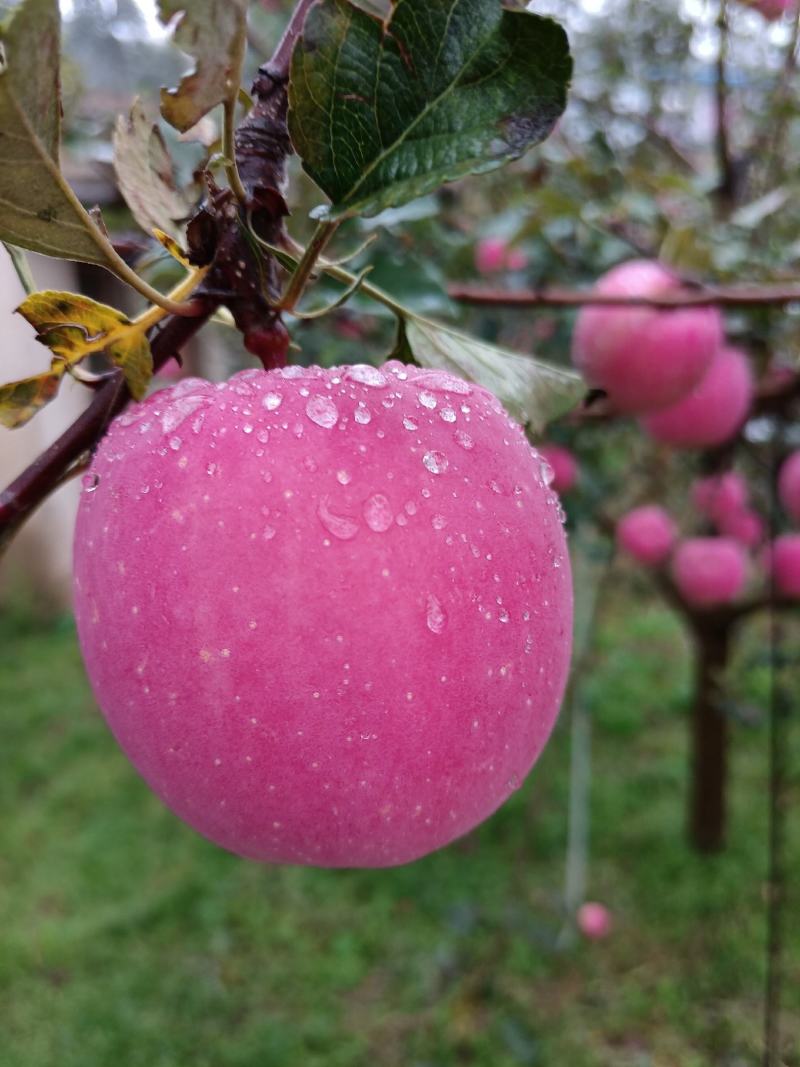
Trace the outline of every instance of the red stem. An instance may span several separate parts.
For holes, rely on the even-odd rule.
[[[301,34],[308,11],[316,0],[300,0],[295,8],[283,35],[266,67],[267,73],[275,79],[287,78],[295,45]]]

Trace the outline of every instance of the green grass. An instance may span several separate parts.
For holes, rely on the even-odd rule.
[[[687,651],[673,618],[655,606],[622,602],[598,635],[598,665],[584,691],[595,715],[591,895],[612,907],[617,927],[607,942],[557,948],[566,828],[568,732],[562,724],[529,782],[492,820],[467,839],[412,866],[388,871],[321,871],[257,866],[221,852],[182,825],[149,793],[120,754],[92,702],[70,622],[45,627],[17,614],[0,619],[0,800],[0,1064],[4,1067],[380,1067],[606,1067],[738,1067],[759,1062],[765,928],[766,729],[761,724],[737,726],[733,749],[730,843],[724,855],[701,859],[685,845]],[[795,818],[788,861],[795,888],[787,937],[786,1064],[800,1064],[800,931],[797,920],[800,841]],[[756,706],[764,697],[769,676],[745,656],[737,673],[743,697]]]

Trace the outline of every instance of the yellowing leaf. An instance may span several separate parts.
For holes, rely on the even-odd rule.
[[[178,222],[189,214],[191,205],[188,199],[176,186],[173,164],[160,130],[149,118],[141,101],[136,99],[128,117],[119,116],[114,133],[114,166],[120,189],[134,217],[147,234],[157,229],[175,238],[180,236],[182,228]]]
[[[117,310],[77,294],[45,290],[31,295],[16,309],[37,330],[38,338],[69,368],[95,353],[104,353],[111,362],[122,370],[129,390],[134,398],[140,399],[144,394],[152,374],[152,356],[146,334],[147,322],[133,322]]]
[[[11,429],[24,425],[43,407],[56,396],[64,370],[64,364],[56,364],[50,371],[25,379],[0,386],[0,424]]]
[[[173,258],[182,265],[190,270],[191,265],[188,259],[187,254],[176,240],[167,233],[155,226],[153,233],[156,238]]]
[[[186,132],[216,105],[238,94],[240,70],[245,44],[247,0],[159,0],[159,15],[164,24],[179,15],[174,37],[175,44],[196,59],[195,68],[184,76],[177,89],[161,89],[161,112],[166,121],[182,132]]]

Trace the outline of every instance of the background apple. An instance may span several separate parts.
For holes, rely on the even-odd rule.
[[[722,320],[719,311],[713,308],[690,308],[663,310],[633,306],[606,307],[589,305],[579,312],[573,337],[572,359],[589,384],[606,392],[616,410],[623,413],[641,413],[666,407],[684,397],[703,377],[723,339]],[[635,260],[621,264],[602,276],[595,287],[597,292],[610,295],[657,296],[680,288],[680,282],[670,270],[655,261]]]
[[[730,538],[716,537],[698,537],[686,539],[678,545],[673,556],[672,569],[674,581],[685,600],[694,606],[709,607],[728,603],[736,599],[743,590],[747,577],[747,562],[744,550],[739,542]]]

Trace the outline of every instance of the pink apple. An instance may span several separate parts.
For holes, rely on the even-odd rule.
[[[488,237],[479,241],[475,248],[475,265],[478,272],[483,275],[498,273],[507,270],[519,271],[524,269],[527,265],[527,256],[519,249],[509,247],[508,243],[504,239],[496,237]]]
[[[505,241],[500,238],[489,237],[479,241],[475,248],[475,265],[478,272],[483,275],[498,273],[505,269],[506,263],[507,246]]]
[[[646,505],[635,508],[625,515],[619,522],[616,529],[616,538],[619,548],[640,562],[649,565],[659,565],[667,559],[671,552],[677,537],[677,528],[670,516],[663,508],[657,505]]]
[[[115,419],[96,455],[79,513],[75,551],[75,606],[81,645],[97,699],[122,748],[154,791],[186,822],[225,848],[258,860],[324,866],[386,866],[411,861],[464,834],[492,813],[521,783],[547,741],[563,694],[570,655],[572,610],[570,568],[558,499],[545,482],[542,462],[492,394],[448,375],[390,363],[380,370],[367,366],[247,371],[218,386],[189,378]]]
[[[743,547],[739,542],[730,538],[716,537],[699,537],[685,540],[678,545],[673,556],[672,565],[673,580],[686,602],[698,607],[709,607],[729,603],[735,600],[743,589],[747,579],[747,561]]]
[[[713,522],[719,522],[727,515],[740,512],[746,508],[749,497],[749,490],[745,479],[735,471],[728,471],[721,474],[713,475],[695,480],[690,489],[691,500],[696,510]]]
[[[800,534],[796,533],[780,535],[772,544],[769,555],[769,562],[776,590],[782,596],[789,598],[800,598]]]
[[[719,350],[707,374],[685,399],[666,409],[642,418],[642,425],[651,436],[661,442],[684,448],[712,447],[725,443],[738,432],[746,420],[753,396],[753,377],[748,358],[738,349],[724,348]]]
[[[797,4],[797,0],[744,0],[748,5],[758,11],[766,19],[770,21],[775,21],[796,8]]]
[[[595,902],[587,902],[579,908],[577,916],[578,929],[588,940],[603,940],[611,933],[613,923],[610,911],[602,904]]]
[[[579,312],[573,339],[573,361],[590,386],[605,390],[617,412],[638,414],[663,408],[680,400],[703,378],[723,340],[722,318],[715,308],[656,309],[632,306],[601,307],[589,305]],[[618,266],[602,277],[596,287],[598,294],[655,297],[680,288],[679,280],[665,267],[654,261],[635,260]]]
[[[724,536],[733,538],[747,548],[756,548],[765,538],[765,523],[759,514],[750,508],[744,508],[740,510],[733,510],[723,515],[717,523],[717,530]]]
[[[797,522],[800,522],[800,449],[789,455],[780,468],[778,480],[778,490],[779,498],[783,508],[788,515]]]
[[[558,494],[563,494],[573,489],[579,478],[579,469],[577,461],[572,452],[562,446],[555,444],[543,444],[536,448],[542,459],[547,463],[552,472],[551,486]]]

